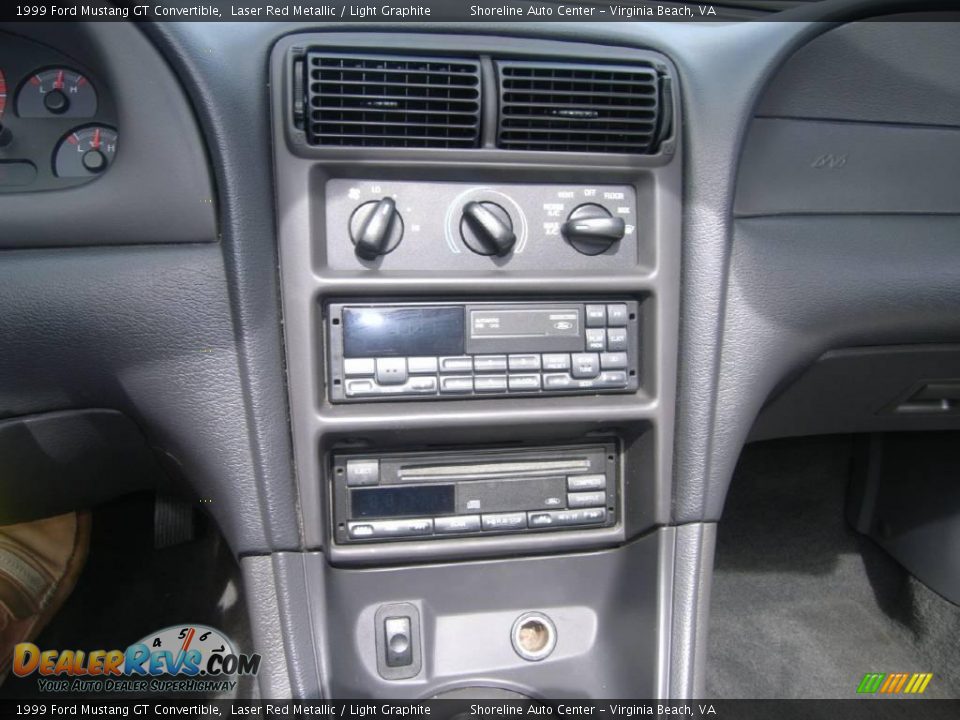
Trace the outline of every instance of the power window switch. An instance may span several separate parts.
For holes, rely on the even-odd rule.
[[[401,602],[382,605],[378,608],[374,617],[374,636],[375,640],[377,672],[384,680],[393,681],[413,678],[420,674],[422,669],[422,648],[420,614],[418,607],[412,603]]]
[[[387,617],[384,622],[384,636],[385,660],[388,667],[405,667],[413,664],[413,643],[411,635],[411,622],[409,617]]]

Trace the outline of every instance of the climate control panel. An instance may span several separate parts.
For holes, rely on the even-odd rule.
[[[542,269],[552,267],[591,267],[600,270],[623,267],[637,262],[641,229],[635,187],[625,185],[510,184],[479,185],[460,183],[331,179],[326,185],[326,263],[337,269],[379,268],[384,270],[441,269]]]

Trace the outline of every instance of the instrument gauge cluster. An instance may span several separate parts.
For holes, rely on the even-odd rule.
[[[0,33],[0,193],[27,192],[65,188],[89,182],[108,171],[118,151],[118,132],[115,107],[102,81],[90,70],[53,49],[15,36]]]

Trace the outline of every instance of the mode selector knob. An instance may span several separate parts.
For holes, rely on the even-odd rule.
[[[477,254],[489,256],[505,256],[511,251],[517,239],[513,229],[512,219],[507,211],[497,203],[472,201],[463,206],[460,228],[461,237],[469,249]]]
[[[395,201],[389,197],[385,197],[380,200],[369,201],[357,207],[351,216],[349,226],[350,237],[355,246],[356,255],[365,260],[372,260],[395,249],[402,239],[403,233],[403,221],[396,209]]]
[[[571,213],[562,227],[562,233],[571,246],[581,253],[587,255],[597,255],[603,253],[624,237],[625,225],[623,218],[615,217],[603,206],[593,203],[588,203],[576,207]]]

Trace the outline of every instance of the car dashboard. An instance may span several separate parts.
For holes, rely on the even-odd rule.
[[[179,488],[209,515],[240,564],[256,650],[266,657],[257,692],[264,697],[387,697],[415,700],[480,689],[524,696],[687,698],[703,695],[714,544],[736,462],[747,441],[818,434],[960,429],[956,402],[960,288],[956,255],[960,43],[936,13],[889,23],[868,21],[877,8],[831,0],[791,21],[654,22],[315,22],[6,23],[0,27],[0,337],[0,454],[30,468],[31,489],[1,479],[7,523],[85,507],[153,484]]]

